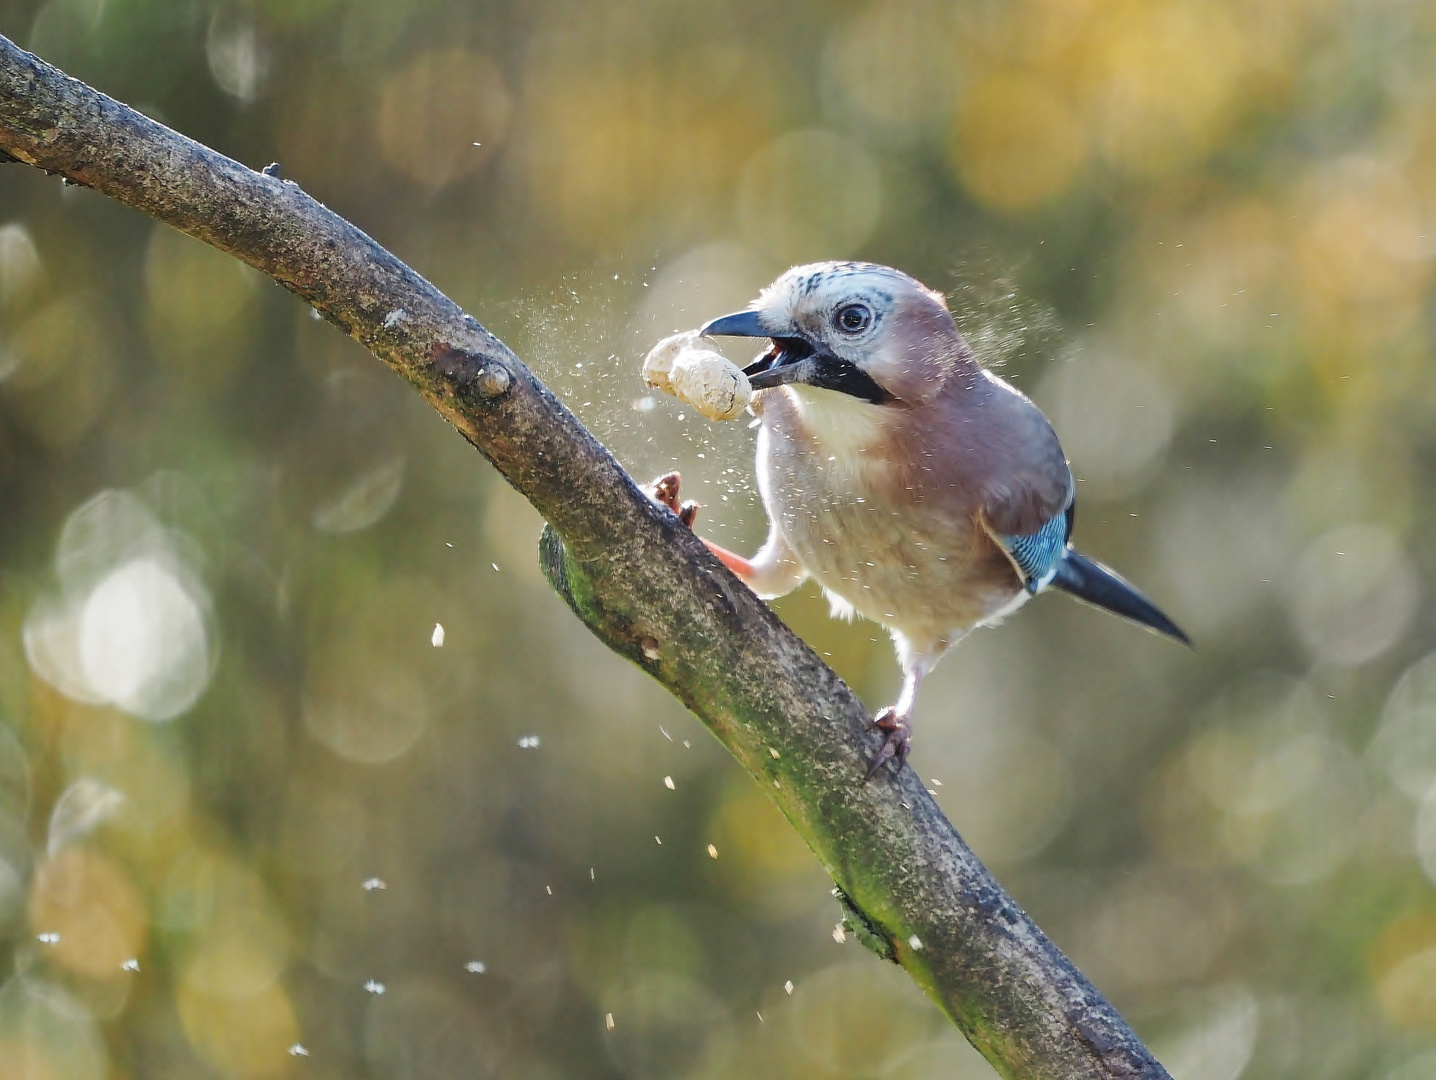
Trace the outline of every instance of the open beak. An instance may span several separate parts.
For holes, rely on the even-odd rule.
[[[762,324],[759,311],[747,310],[714,319],[701,328],[701,335],[771,338],[771,347],[743,369],[753,390],[764,390],[786,384],[799,383],[836,391],[875,404],[893,401],[893,396],[855,364],[818,349],[793,329],[788,335]]]
[[[754,390],[766,389],[786,383],[808,381],[814,349],[806,340],[800,337],[777,336],[761,323],[758,311],[746,310],[717,318],[704,325],[699,332],[704,336],[766,337],[772,339],[772,347],[743,369]]]

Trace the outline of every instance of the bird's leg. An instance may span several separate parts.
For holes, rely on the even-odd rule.
[[[869,724],[869,730],[879,730],[885,732],[885,739],[869,766],[864,782],[871,779],[885,763],[891,760],[896,761],[899,771],[905,763],[911,747],[911,725],[917,690],[930,665],[914,664],[905,674],[902,688],[897,703],[881,710]]]
[[[758,570],[750,560],[728,550],[705,538],[700,538],[706,547],[732,572],[741,580],[753,587],[757,578]]]
[[[670,472],[655,480],[649,487],[648,494],[657,502],[674,512],[685,526],[692,528],[701,504],[691,501],[682,501],[680,497],[681,473]],[[747,584],[754,580],[756,570],[751,561],[704,538],[700,538],[706,547],[731,571]]]

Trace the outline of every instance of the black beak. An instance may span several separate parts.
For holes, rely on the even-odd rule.
[[[759,313],[752,310],[746,310],[717,318],[704,325],[699,331],[702,336],[771,337],[770,331],[762,326],[759,320]]]
[[[758,311],[748,310],[719,317],[704,325],[699,332],[704,336],[722,336],[772,338],[773,345],[744,369],[754,389],[766,389],[786,383],[807,381],[808,367],[800,363],[813,357],[814,349],[802,338],[778,337],[761,323]]]
[[[761,323],[758,311],[749,310],[719,317],[702,326],[700,333],[705,336],[723,336],[772,338],[772,346],[744,369],[754,390],[763,390],[789,383],[800,383],[837,391],[879,405],[893,398],[854,364],[819,351],[805,337],[776,334]]]

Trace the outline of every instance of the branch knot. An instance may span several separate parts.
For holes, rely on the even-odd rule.
[[[434,369],[438,375],[453,384],[460,393],[473,389],[484,399],[493,399],[507,392],[513,381],[511,374],[502,363],[492,360],[487,360],[473,353],[449,345],[437,344],[432,350]]]

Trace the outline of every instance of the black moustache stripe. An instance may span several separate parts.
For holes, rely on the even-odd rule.
[[[759,388],[787,383],[799,383],[832,390],[875,404],[882,404],[896,399],[857,365],[826,352],[816,351],[805,338],[774,338],[772,347],[744,369],[744,373],[759,382]],[[757,376],[770,376],[758,381]]]
[[[843,393],[873,404],[881,404],[894,400],[893,396],[876,383],[869,375],[856,365],[846,360],[826,355],[815,357],[805,382],[810,385]]]

